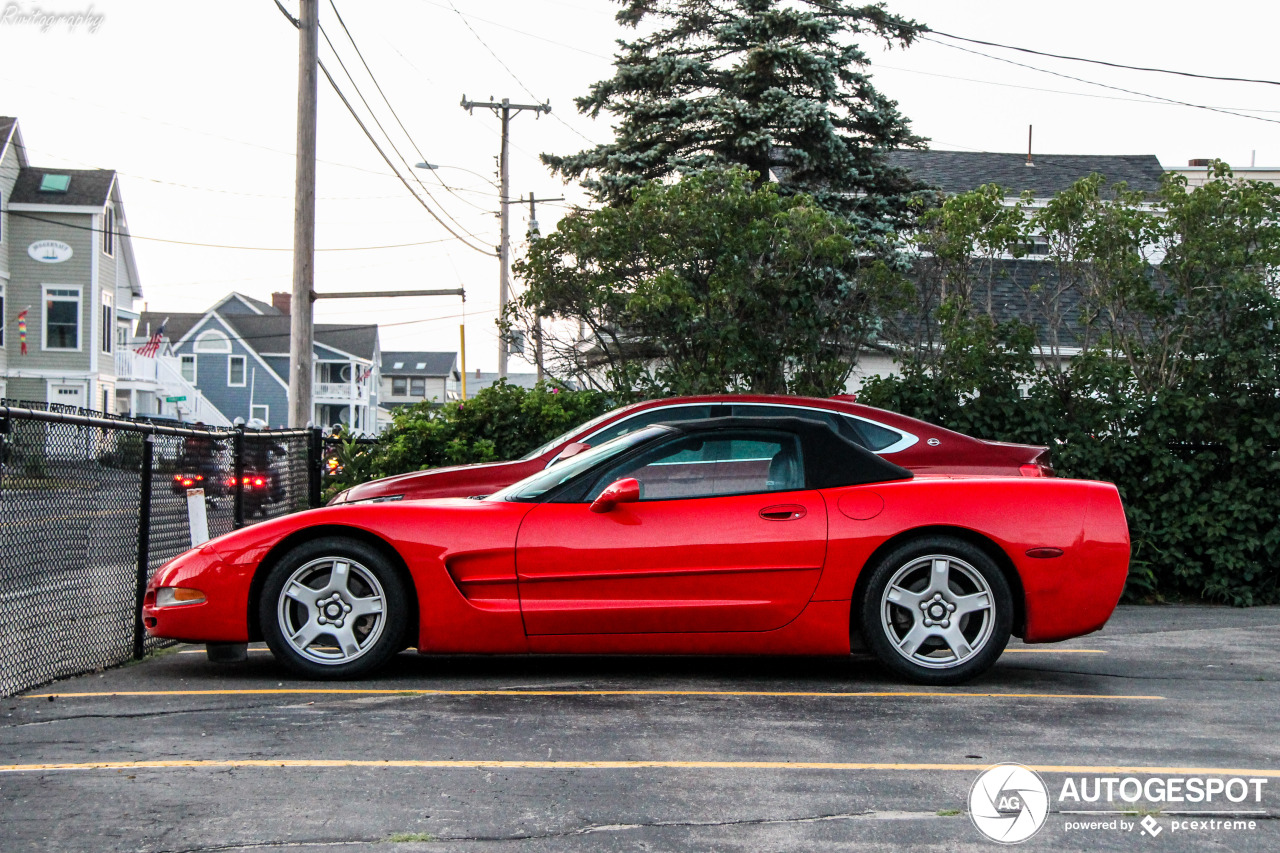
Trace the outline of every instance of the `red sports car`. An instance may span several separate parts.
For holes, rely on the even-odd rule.
[[[152,579],[144,603],[145,624],[158,637],[215,644],[240,644],[263,637],[279,661],[302,675],[320,678],[362,677],[410,645],[422,653],[848,654],[857,634],[888,668],[915,682],[956,684],[984,672],[998,658],[1012,633],[1034,643],[1062,640],[1100,629],[1115,608],[1127,575],[1130,540],[1118,492],[1112,484],[1054,478],[915,476],[829,426],[807,418],[729,418],[651,425],[605,442],[485,498],[340,505],[294,514],[221,536],[169,562]]]
[[[854,442],[913,472],[1019,476],[1053,476],[1047,447],[980,440],[906,416],[855,403],[853,395],[841,395],[829,399],[759,395],[722,395],[671,398],[647,401],[616,409],[569,431],[514,461],[447,467],[398,475],[360,484],[337,495],[330,504],[354,502],[488,495],[579,451],[655,423],[721,417],[807,417],[826,423]]]

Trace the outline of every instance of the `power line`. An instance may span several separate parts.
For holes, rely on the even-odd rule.
[[[486,50],[525,92],[537,102],[538,98],[485,41],[471,25],[467,16],[460,12],[451,0],[449,0],[449,6],[472,34]],[[597,145],[595,142],[562,119],[557,114],[551,113],[552,118],[590,144]]]
[[[1159,73],[1216,81],[1254,83],[1280,86],[1280,81],[1267,79],[1212,75],[1155,67],[1138,66],[1068,55],[1058,54],[1021,47],[959,36],[932,29],[927,31],[944,37],[975,44],[1001,48],[1036,55],[1053,58],[1087,63],[1129,70]]]
[[[496,256],[496,253],[490,252],[474,245],[458,234],[446,223],[414,192],[412,187],[395,168],[390,159],[383,150],[340,89],[327,68],[322,62],[318,62],[319,67],[338,96],[367,137],[395,174],[424,209],[447,231],[462,243],[475,251],[488,256]]]
[[[453,11],[463,17],[472,19],[531,38],[538,40],[593,57],[610,60],[614,57],[593,52],[574,45],[548,38],[468,13],[464,14],[453,8],[451,3],[449,7],[432,0],[423,1],[442,9]]]
[[[461,230],[470,237],[478,241],[482,239],[470,231],[444,208],[431,194],[429,189],[423,184],[377,116],[360,89],[322,26],[318,28],[338,62],[340,67],[378,128],[386,139],[389,147],[398,156],[408,172],[421,187],[431,201],[440,207],[442,213]]]
[[[397,169],[348,100],[323,62],[317,60],[318,66],[343,104],[392,172],[424,209],[455,238],[476,252],[489,256],[496,256],[496,254],[473,244],[453,230],[414,190]],[[279,0],[273,0],[281,13],[295,28],[300,26],[298,19],[291,15]]]
[[[250,251],[292,252],[294,248],[276,247],[245,246],[205,243],[139,235],[129,232],[127,237],[134,239],[195,247]],[[412,247],[449,242],[453,238],[439,238],[439,239],[406,243],[373,246],[316,248],[316,252],[335,251],[360,251]],[[9,215],[72,229],[99,233],[103,233],[103,229],[66,223],[56,220],[48,219],[28,213],[8,210]]]
[[[979,51],[940,41],[921,35],[920,39],[951,49],[984,57],[992,60],[1086,84],[1178,105],[1270,123],[1280,124],[1280,120],[1251,115],[1215,107],[1187,102],[1111,85],[1041,68]]]
[[[330,0],[330,5],[338,21],[366,71],[382,99],[406,138],[422,162],[428,162],[428,158],[423,154],[417,145],[412,134],[410,134],[386,95],[363,55],[363,54],[350,31],[345,23],[336,6],[335,0]],[[444,189],[464,203],[476,208],[483,210],[483,208],[471,201],[462,197],[439,176],[436,170],[431,170],[432,174]],[[419,177],[416,172],[412,172],[416,180],[430,196],[430,193]],[[329,46],[333,48],[331,41]],[[409,165],[406,161],[406,169]],[[326,35],[326,41],[328,41],[327,33]],[[351,78],[349,72],[347,77]],[[391,141],[389,135],[387,140]]]
[[[942,73],[926,71],[881,63],[877,63],[875,68],[892,70],[932,77],[1038,92],[1133,103],[1166,106],[1181,106],[1163,101],[1154,101],[1144,97],[1126,97],[1022,85]],[[1218,109],[1233,110],[1241,112],[1280,113],[1280,110],[1273,110],[1244,107],[1217,107]]]

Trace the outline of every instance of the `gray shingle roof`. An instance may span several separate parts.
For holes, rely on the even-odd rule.
[[[290,349],[290,317],[284,314],[266,315],[222,315],[224,319],[246,343],[260,353],[288,353]],[[315,340],[318,344],[327,345],[360,358],[372,359],[377,339],[377,325],[315,324]]]
[[[1156,155],[1033,155],[1034,166],[1026,166],[1026,154],[903,149],[887,152],[889,164],[906,170],[912,177],[947,194],[967,192],[985,184],[995,183],[1016,195],[1030,189],[1036,197],[1049,197],[1067,188],[1076,181],[1093,173],[1103,174],[1109,184],[1125,181],[1130,189],[1151,193],[1159,189],[1164,171]]]
[[[1034,326],[1038,345],[1047,346],[1053,341],[1055,328],[1058,345],[1064,347],[1080,347],[1084,330],[1080,321],[1081,309],[1080,294],[1073,288],[1061,289],[1057,265],[1051,261],[1024,259],[992,259],[990,276],[980,272],[973,282],[971,300],[976,313],[986,314],[989,305],[991,318],[1000,323],[1014,320]],[[917,321],[913,316],[899,316],[895,321],[909,332]],[[979,263],[975,260],[975,273]]]
[[[20,204],[41,204],[75,206],[103,206],[106,202],[116,173],[112,170],[82,170],[27,167],[21,169],[13,188],[9,202]],[[40,192],[39,187],[45,174],[66,175],[71,177],[67,192],[63,193]]]
[[[450,352],[383,351],[381,355],[381,374],[391,376],[426,376],[441,377],[449,375],[457,366],[457,353]],[[402,367],[395,367],[400,363]],[[420,363],[424,367],[417,367]]]
[[[136,335],[144,337],[154,333],[167,318],[168,322],[165,328],[165,336],[171,341],[177,341],[184,336],[204,317],[204,313],[167,313],[159,311],[146,311],[141,314],[136,327]]]
[[[245,343],[259,353],[288,353],[290,341],[290,317],[277,313],[273,315],[221,315],[223,319]],[[377,325],[316,324],[315,339],[317,343],[335,348],[360,358],[372,360],[378,332]],[[167,317],[166,336],[172,341],[177,341],[185,335],[204,317],[205,313],[167,313],[160,311],[148,311],[141,315],[137,329],[138,336],[146,335],[148,322],[153,333]]]

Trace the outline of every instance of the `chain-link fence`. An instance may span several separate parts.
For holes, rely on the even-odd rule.
[[[191,547],[187,491],[196,487],[204,490],[209,536],[216,536],[247,524],[320,504],[321,436],[318,430],[214,430],[162,425],[49,407],[0,405],[0,650],[0,697],[56,679],[120,663],[164,643],[145,636],[140,619],[140,603],[149,577],[161,565]]]

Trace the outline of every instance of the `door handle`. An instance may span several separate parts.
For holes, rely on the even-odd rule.
[[[775,505],[759,510],[759,516],[764,519],[777,521],[798,519],[804,517],[807,513],[806,507],[799,505]]]

